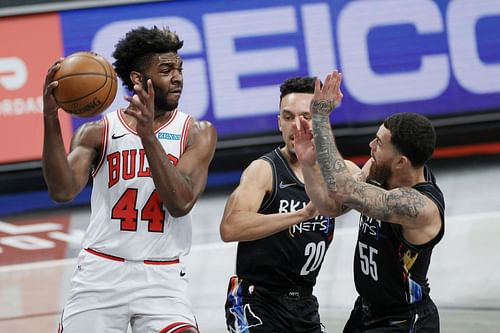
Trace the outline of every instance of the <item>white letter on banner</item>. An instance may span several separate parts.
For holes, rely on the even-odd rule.
[[[500,2],[497,0],[483,0],[479,1],[459,0],[455,0],[449,3],[447,18],[448,22],[449,45],[452,67],[456,77],[461,86],[471,92],[480,94],[500,92],[500,64],[486,64],[481,61],[478,52],[476,34],[476,25],[480,18],[491,16],[500,16]],[[494,33],[500,33],[500,29]]]
[[[351,95],[361,102],[368,104],[379,104],[403,102],[429,99],[439,96],[448,86],[450,75],[447,55],[432,55],[422,56],[420,69],[409,73],[383,74],[378,74],[373,71],[370,66],[367,40],[370,30],[377,27],[412,23],[420,34],[429,33],[443,32],[443,23],[438,6],[430,0],[413,1],[389,0],[351,1],[338,16],[338,36],[341,66],[344,76],[344,82]]]
[[[92,45],[92,49],[112,62],[115,62],[111,55],[118,40],[123,38],[125,33],[131,29],[141,26],[151,27],[155,25],[159,27],[167,26],[177,32],[180,39],[184,41],[184,46],[178,51],[181,56],[188,54],[198,54],[202,52],[202,43],[201,36],[195,24],[185,18],[177,17],[157,17],[153,18],[146,18],[138,20],[130,20],[114,22],[105,26],[98,31],[95,36]],[[208,108],[209,99],[208,94],[208,82],[205,69],[205,63],[203,59],[183,59],[184,86],[182,96],[179,105],[180,110],[191,115],[196,118],[200,118],[204,116]],[[109,109],[111,111],[123,106],[123,97],[126,93],[126,89],[119,80],[119,87],[115,100]]]
[[[330,7],[326,4],[311,4],[307,5],[303,5],[301,9],[302,12],[305,50],[307,55],[307,62],[309,75],[319,77],[321,80],[336,67],[334,41],[332,33],[332,26],[330,14]]]
[[[206,14],[203,18],[212,91],[214,114],[218,119],[231,118],[261,114],[277,113],[278,103],[279,85],[274,85],[246,88],[240,88],[240,75],[257,74],[266,74],[283,71],[297,70],[299,66],[297,51],[294,47],[280,47],[238,52],[235,46],[235,40],[239,38],[262,36],[297,32],[297,27],[294,7],[279,7],[262,9]]]
[[[23,87],[27,80],[28,76],[28,71],[26,66],[24,62],[21,58],[15,57],[7,57],[5,58],[0,58],[0,88],[2,87],[6,90],[12,91],[17,90]]]

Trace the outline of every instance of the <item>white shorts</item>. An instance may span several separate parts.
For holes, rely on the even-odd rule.
[[[147,264],[143,262],[118,261],[101,257],[82,249],[77,260],[77,267],[71,280],[71,291],[62,313],[59,331],[65,333],[86,333],[91,332],[126,333],[129,323],[134,333],[146,333],[171,332],[182,327],[198,327],[188,299],[187,288],[188,282],[184,265],[180,263],[166,264]]]

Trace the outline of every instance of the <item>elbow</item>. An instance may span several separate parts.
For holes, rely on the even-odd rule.
[[[167,206],[165,203],[169,201],[163,201],[163,202],[167,207],[168,211],[171,216],[176,218],[184,216],[190,213],[192,209],[194,206],[195,202],[194,198],[191,198],[191,200],[186,200],[183,202],[180,200],[168,203],[175,203],[172,205]]]
[[[328,196],[332,199],[339,203],[343,204],[343,203],[351,198],[353,194],[355,186],[355,180],[351,177],[346,176],[342,177],[338,177],[335,188],[328,191]]]
[[[334,217],[335,214],[333,209],[329,207],[317,207],[318,209],[319,214],[322,216],[329,216]]]
[[[174,212],[170,212],[170,215],[175,218],[179,218],[184,216],[188,214],[188,212],[184,213],[186,212],[180,211],[172,211]]]
[[[344,205],[348,201],[350,197],[350,193],[348,193],[340,191],[330,191],[328,194],[328,198],[329,196],[330,200],[335,206],[336,207]]]
[[[324,216],[335,217],[341,215],[341,209],[343,205],[337,199],[331,198],[330,199],[327,204],[319,205],[316,206],[320,215]]]
[[[57,191],[52,191],[49,189],[48,193],[50,198],[55,202],[58,203],[66,203],[72,201],[74,198],[76,196],[69,192]]]
[[[234,234],[224,221],[222,221],[222,222],[219,229],[220,235],[221,240],[224,242],[231,242],[236,241],[236,239]]]
[[[192,207],[186,206],[184,207],[175,208],[170,210],[169,211],[170,215],[175,218],[183,217],[184,216],[191,212]]]
[[[161,201],[166,208],[167,208],[168,212],[171,216],[175,218],[182,217],[190,213],[194,206],[197,198],[192,195],[175,197],[160,194]]]

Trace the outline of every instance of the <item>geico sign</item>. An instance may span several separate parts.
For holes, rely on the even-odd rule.
[[[496,0],[471,1],[467,0],[455,0],[450,2],[446,11],[446,28],[439,7],[432,1],[410,1],[389,0],[385,1],[354,1],[349,3],[338,16],[338,38],[341,67],[345,75],[345,83],[351,94],[360,101],[369,104],[380,104],[431,99],[440,95],[448,86],[452,70],[459,84],[471,93],[482,94],[500,91],[500,64],[485,64],[479,57],[475,30],[477,21],[484,17],[500,15],[500,1]],[[449,54],[423,55],[420,60],[421,66],[412,72],[380,75],[374,72],[370,66],[367,42],[368,33],[376,27],[411,23],[420,35],[448,32]]]
[[[460,86],[471,94],[500,93],[500,63],[484,63],[478,52],[478,43],[475,29],[478,22],[482,18],[500,15],[500,0],[451,0],[443,11],[432,0],[370,0],[366,1],[348,1],[339,11],[336,21],[332,23],[331,13],[338,10],[328,3],[318,3],[207,13],[202,16],[200,27],[187,17],[158,17],[147,19],[120,21],[104,26],[94,37],[92,49],[109,57],[117,40],[130,28],[141,25],[171,26],[185,41],[183,51],[186,82],[182,106],[192,114],[201,117],[207,112],[211,95],[214,118],[221,119],[272,113],[276,113],[277,81],[255,80],[249,84],[241,84],[249,76],[271,76],[277,73],[298,72],[322,76],[333,68],[340,68],[345,78],[345,93],[361,103],[376,105],[427,100],[440,96],[447,88],[453,75]],[[418,58],[418,67],[386,74],[375,71],[370,62],[369,35],[375,28],[392,27],[397,30],[399,25],[410,25],[418,36],[424,37],[429,34],[447,34],[447,50],[427,55],[423,44]],[[240,47],[245,40],[248,47]],[[291,41],[283,40],[286,35]]]
[[[19,89],[23,87],[27,80],[28,74],[27,68],[25,64],[22,59],[15,57],[7,57],[5,58],[0,58],[0,86],[9,91],[15,90]]]

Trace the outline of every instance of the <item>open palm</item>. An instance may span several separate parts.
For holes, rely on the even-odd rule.
[[[336,70],[329,74],[328,74],[322,87],[319,80],[317,78],[315,85],[314,96],[311,102],[311,113],[314,114],[315,113],[328,115],[333,109],[339,105],[343,97],[343,95],[340,89],[340,85],[342,80],[342,74]]]
[[[309,124],[307,120],[300,116],[300,129],[295,123],[292,127],[292,131],[294,138],[294,144],[295,152],[299,161],[303,163],[311,165],[316,162],[316,153],[313,140],[313,136],[312,131]]]

